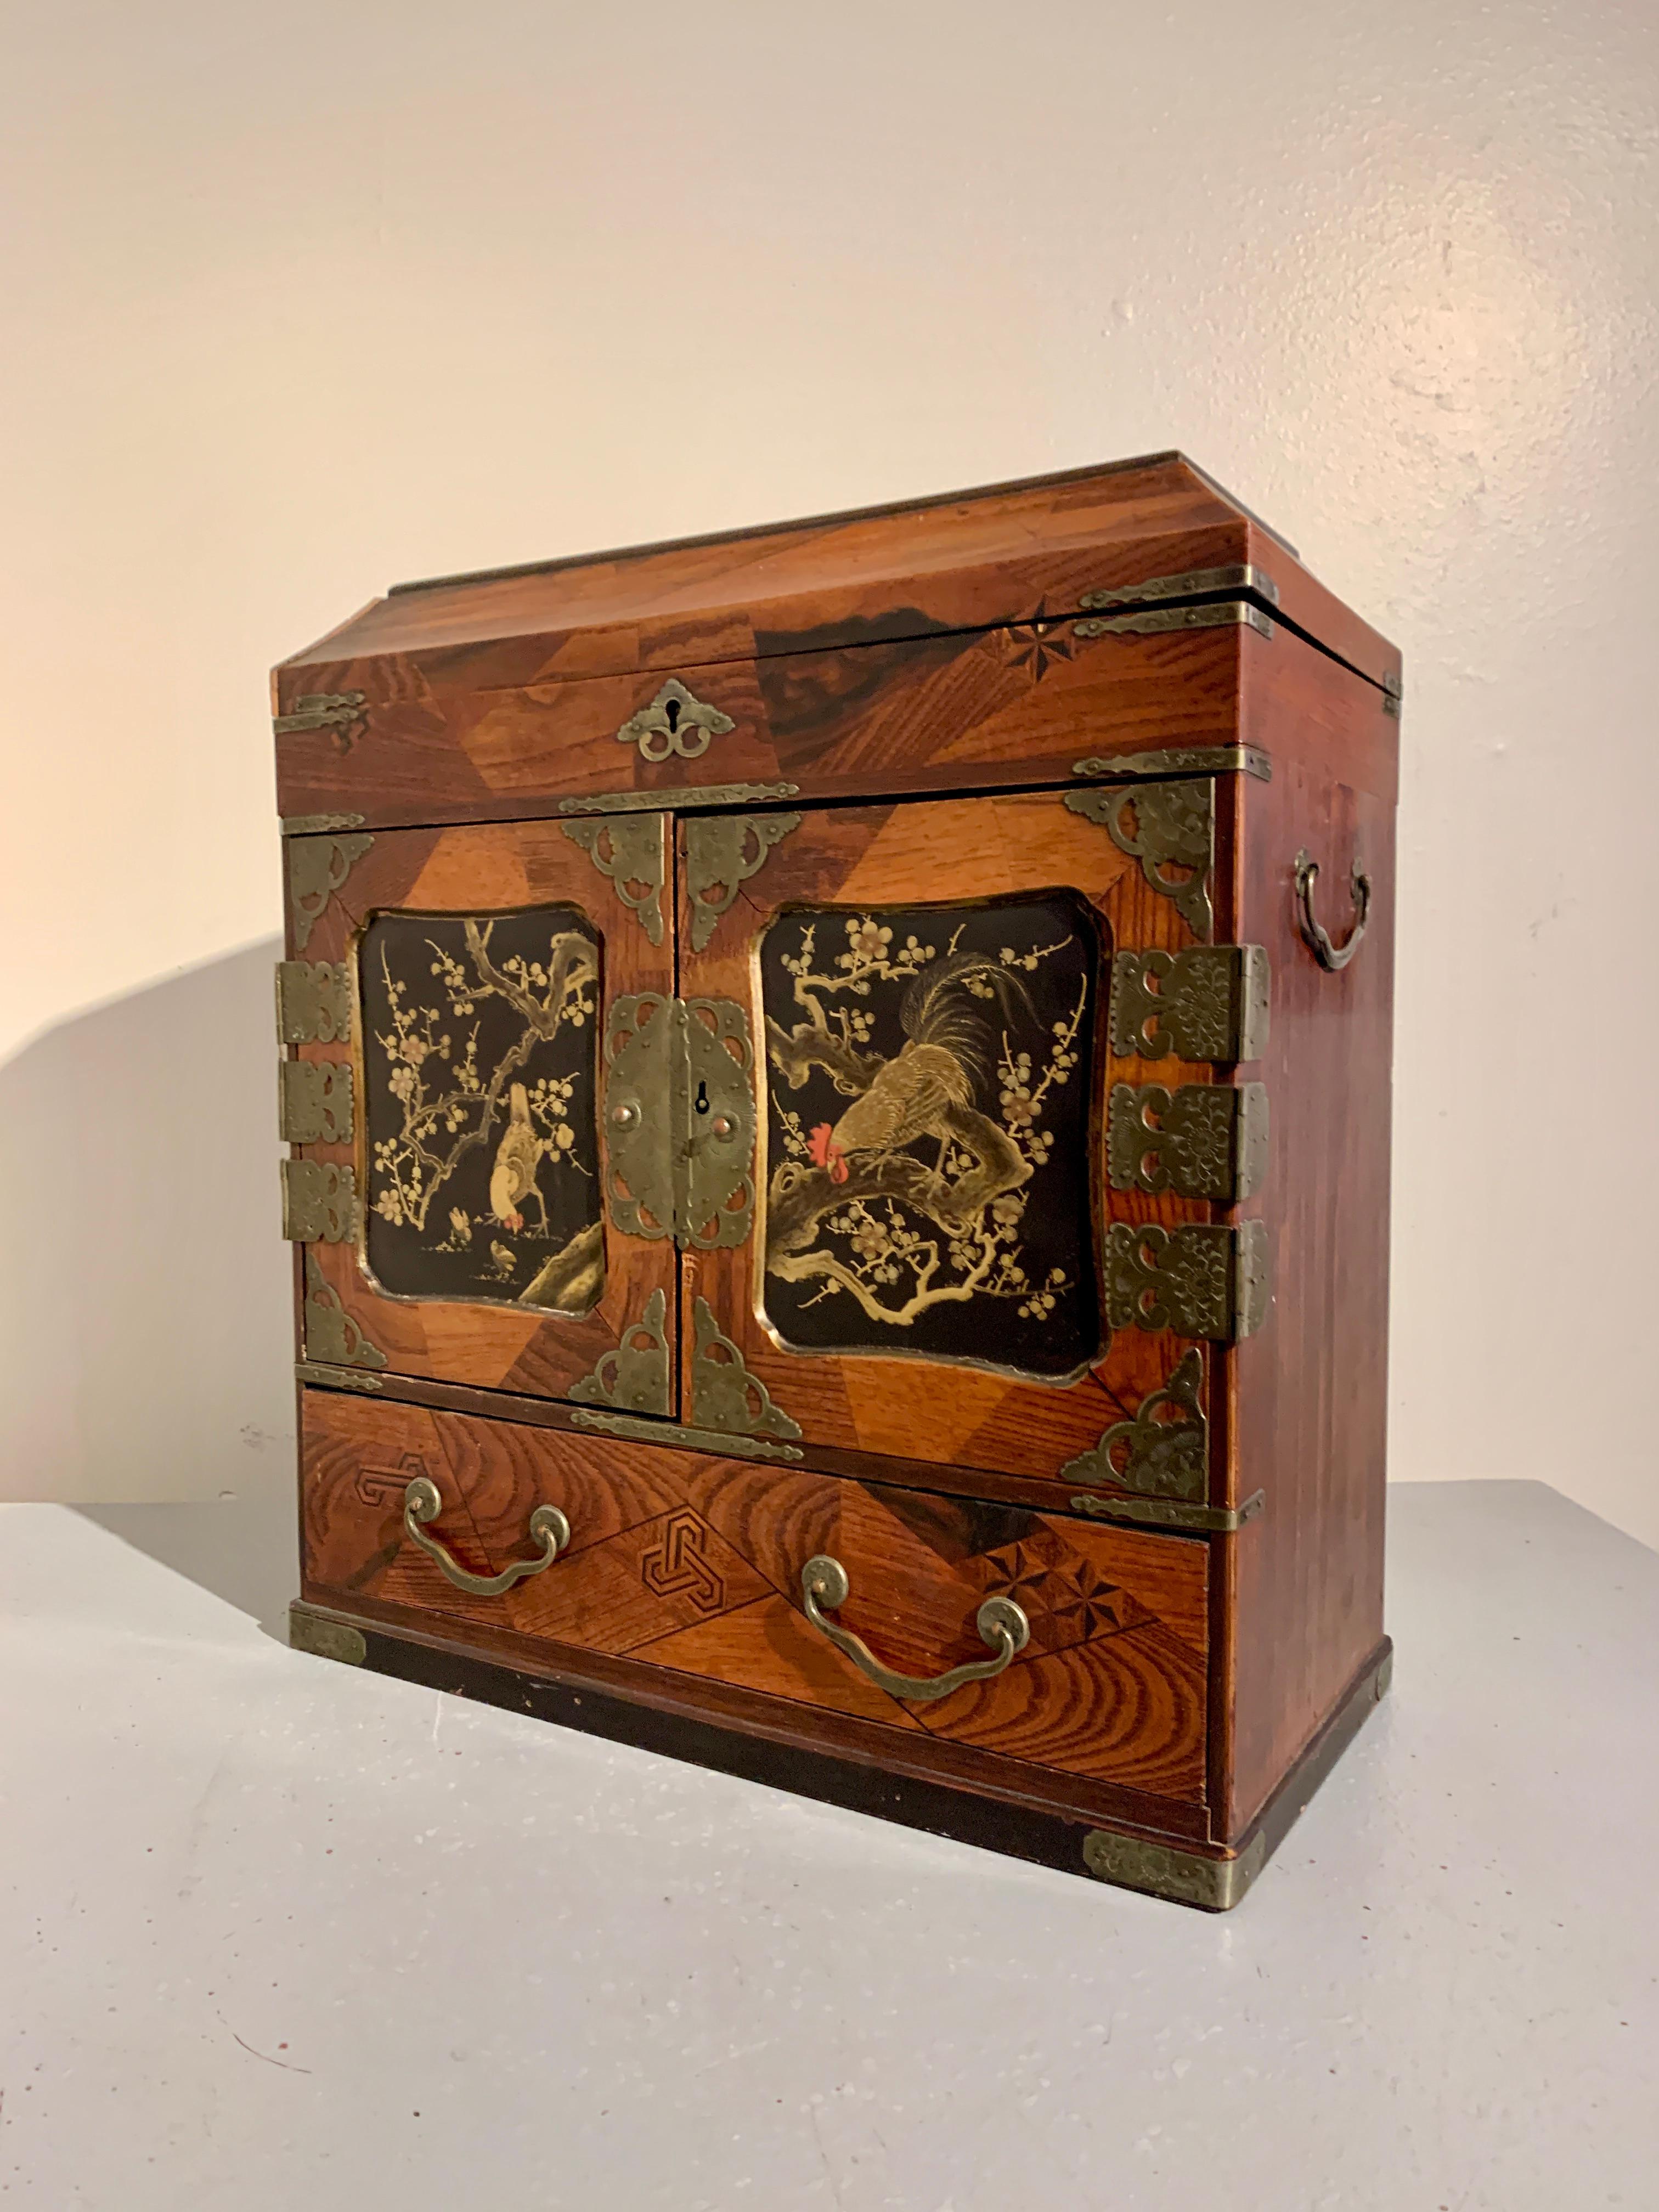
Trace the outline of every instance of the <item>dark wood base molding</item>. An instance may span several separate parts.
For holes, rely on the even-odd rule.
[[[914,1777],[901,1776],[828,1751],[753,1735],[703,1718],[633,1702],[610,1692],[501,1663],[447,1643],[297,1600],[289,1611],[293,1648],[577,1729],[992,1851],[1205,1910],[1228,1911],[1238,1904],[1390,1684],[1393,1645],[1385,1639],[1237,1846],[1205,1849],[1145,1831],[1109,1828]]]

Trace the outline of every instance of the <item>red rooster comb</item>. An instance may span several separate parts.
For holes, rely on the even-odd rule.
[[[834,1143],[831,1125],[826,1122],[815,1126],[809,1133],[809,1155],[816,1165],[828,1170],[833,1182],[838,1184],[847,1182],[848,1173],[845,1156]]]

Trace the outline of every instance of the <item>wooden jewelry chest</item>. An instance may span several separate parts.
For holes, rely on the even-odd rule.
[[[396,589],[274,673],[289,942],[278,978],[284,1232],[295,1243],[302,1549],[295,1644],[1128,1887],[1218,1910],[1235,1903],[1387,1684],[1382,1615],[1397,653],[1311,579],[1291,550],[1177,454],[863,513]]]

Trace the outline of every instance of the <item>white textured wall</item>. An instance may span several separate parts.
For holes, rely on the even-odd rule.
[[[279,923],[265,667],[395,579],[821,510],[1179,445],[1280,527],[1407,654],[1395,1311],[1395,1475],[1540,1476],[1650,1539],[1659,1538],[1644,1323],[1654,1307],[1655,842],[1656,111],[1659,31],[1648,3],[1220,5],[567,5],[36,2],[9,11],[1,99],[0,723],[3,742],[0,1388],[9,1495],[180,1498],[286,1480],[285,1255],[276,1243],[263,950]]]

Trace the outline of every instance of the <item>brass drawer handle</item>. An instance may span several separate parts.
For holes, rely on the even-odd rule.
[[[447,1579],[462,1590],[478,1595],[496,1595],[547,1569],[572,1540],[569,1522],[562,1510],[549,1504],[533,1510],[528,1523],[529,1534],[544,1547],[538,1557],[514,1562],[495,1577],[476,1576],[459,1565],[439,1540],[427,1534],[422,1524],[434,1521],[442,1509],[441,1496],[434,1482],[424,1476],[410,1480],[404,1492],[404,1527],[408,1536],[434,1559]]]
[[[1352,865],[1349,885],[1356,917],[1346,941],[1339,947],[1313,915],[1312,893],[1320,869],[1305,848],[1298,853],[1295,866],[1295,885],[1301,933],[1322,966],[1331,973],[1343,969],[1357,952],[1367,927],[1371,886],[1369,877],[1357,858]]]
[[[1030,1623],[1022,1607],[1012,1599],[995,1595],[987,1598],[977,1612],[976,1626],[981,1638],[997,1655],[988,1661],[963,1663],[935,1678],[913,1678],[886,1668],[858,1637],[824,1617],[819,1604],[835,1610],[846,1601],[851,1587],[844,1566],[832,1556],[818,1555],[809,1560],[801,1573],[806,1616],[877,1685],[898,1698],[927,1702],[945,1697],[967,1682],[997,1675],[1006,1669],[1030,1639]]]

